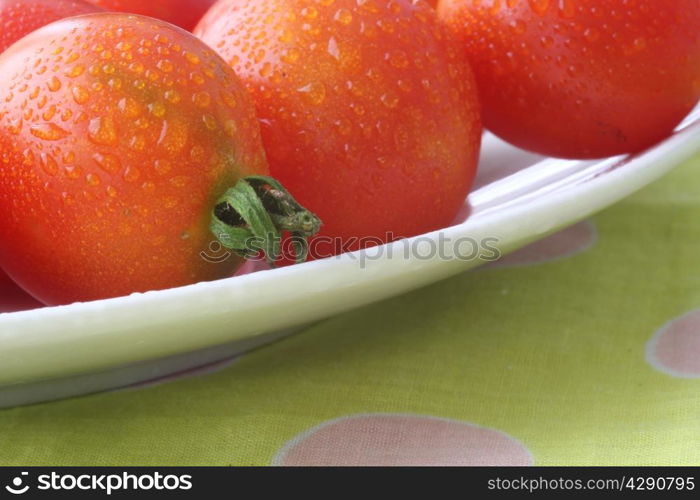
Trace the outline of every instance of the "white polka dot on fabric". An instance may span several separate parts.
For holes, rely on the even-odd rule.
[[[700,378],[700,308],[687,313],[669,322],[656,332],[646,346],[646,359],[656,369],[669,375],[685,378]]]
[[[299,435],[286,444],[275,456],[272,464],[288,466],[497,466],[521,466],[532,465],[533,459],[528,450],[518,441],[502,432],[459,421],[427,416],[395,414],[368,414],[350,416],[325,422]]]
[[[597,231],[593,221],[586,220],[542,239],[505,256],[497,262],[491,263],[488,267],[502,268],[534,265],[567,258],[583,252],[592,247],[597,239]]]

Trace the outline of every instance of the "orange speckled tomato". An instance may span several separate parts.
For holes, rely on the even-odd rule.
[[[94,299],[165,288],[229,276],[241,261],[236,257],[213,264],[198,255],[213,240],[209,232],[210,215],[218,197],[244,175],[268,172],[254,109],[246,90],[223,60],[197,38],[173,26],[151,18],[113,13],[98,13],[63,20],[31,33],[0,56],[0,181],[0,264],[17,283],[42,301],[51,304]]]
[[[164,20],[188,30],[192,29],[208,9],[217,0],[86,0],[107,10],[138,14],[152,17]]]
[[[79,0],[0,0],[0,52],[4,51],[13,43],[32,31],[52,22],[66,17],[101,11],[98,7]]]
[[[419,234],[451,224],[463,203],[475,173],[482,132],[474,77],[462,53],[438,23],[434,10],[425,1],[327,0],[225,0],[214,5],[197,27],[194,33],[215,48],[234,69],[252,92],[260,120],[263,138],[272,174],[286,185],[304,205],[318,214],[324,223],[321,234],[343,243],[332,250],[359,248],[363,241],[370,243]]]
[[[438,13],[455,31],[472,62],[481,93],[485,125],[496,134],[521,147],[551,156],[582,158],[601,157],[642,150],[667,136],[697,102],[700,95],[700,0],[439,0]]]

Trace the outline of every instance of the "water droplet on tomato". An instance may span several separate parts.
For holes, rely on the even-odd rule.
[[[111,116],[93,118],[89,123],[88,128],[88,138],[97,145],[107,145],[114,146],[117,142],[117,135],[115,126]]]
[[[93,159],[101,169],[110,174],[115,174],[121,170],[121,163],[118,157],[112,154],[106,153],[101,153],[97,152],[92,157]]]
[[[396,108],[399,102],[398,96],[392,92],[387,92],[380,97],[381,101],[386,107],[391,108]]]
[[[179,198],[170,196],[163,199],[163,206],[167,209],[171,209],[176,207],[179,203]]]
[[[413,88],[413,87],[412,83],[408,80],[397,80],[397,85],[399,89],[405,92],[410,92]]]
[[[145,69],[143,64],[137,61],[138,62],[133,62],[129,64],[128,69],[133,72],[139,74],[143,73],[144,69]]]
[[[202,120],[208,130],[215,130],[217,127],[217,123],[215,118],[210,114],[205,114],[203,115],[202,116]]]
[[[72,87],[71,92],[76,103],[80,104],[84,104],[88,101],[90,96],[87,90],[80,86],[77,85]]]
[[[300,53],[298,49],[292,48],[290,48],[281,57],[282,61],[291,64],[297,62],[300,57]]]
[[[163,159],[159,159],[154,162],[154,164],[155,170],[161,175],[165,175],[169,173],[170,172],[172,168],[172,164],[167,160]]]
[[[403,50],[397,50],[390,53],[389,57],[389,61],[392,66],[396,68],[405,68],[409,66],[409,59],[407,55]]]
[[[69,166],[65,166],[65,173],[67,178],[72,179],[77,179],[80,177],[82,170],[79,166],[75,165],[71,165]]]
[[[259,73],[261,77],[266,78],[270,77],[273,68],[271,63],[267,62],[266,62],[260,70]]]
[[[83,74],[85,70],[85,67],[81,64],[77,64],[71,68],[67,71],[66,72],[66,76],[73,78],[77,77]]]
[[[35,161],[35,157],[33,151],[28,148],[23,151],[23,158],[24,156],[23,164],[27,166],[33,166]]]
[[[574,0],[559,0],[558,11],[559,15],[564,18],[573,18],[576,10],[576,6]]]
[[[169,121],[163,121],[160,135],[157,144],[165,149],[169,154],[174,155],[180,153],[187,143],[188,137],[188,127],[186,123],[180,120],[174,119]]]
[[[339,9],[335,14],[334,19],[343,25],[348,25],[352,21],[353,17],[351,12],[347,9]]]
[[[167,73],[173,71],[174,67],[173,63],[168,59],[162,59],[157,62],[156,67],[162,71]]]
[[[16,135],[17,135],[21,132],[23,124],[23,122],[22,118],[18,118],[13,121],[11,121],[9,127],[8,125],[8,130],[11,134]]]
[[[48,122],[52,120],[52,119],[55,115],[57,111],[57,109],[55,105],[51,105],[42,115],[43,119]]]
[[[132,166],[127,166],[124,172],[123,177],[125,181],[129,182],[133,182],[137,181],[140,177],[140,171],[136,168]]]
[[[322,104],[325,100],[326,96],[326,88],[324,84],[320,82],[312,82],[302,87],[297,89],[297,91],[305,95],[307,99],[310,103],[314,105],[318,105]]]
[[[636,50],[640,51],[645,49],[647,46],[647,42],[645,38],[641,37],[637,38],[633,41],[633,46]]]
[[[67,206],[71,206],[75,204],[75,200],[73,196],[70,193],[66,192],[62,192],[61,195],[61,202]]]
[[[137,134],[132,136],[129,142],[129,148],[136,151],[143,151],[146,146],[146,139],[143,135]]]
[[[86,177],[86,180],[90,186],[97,186],[99,185],[101,181],[98,175],[92,173],[88,173]]]
[[[220,96],[221,98],[228,107],[233,109],[237,107],[237,101],[234,95],[231,93],[225,90],[224,90],[220,92]]]
[[[124,97],[119,101],[117,105],[119,110],[128,118],[135,118],[141,114],[142,108],[140,104],[134,99],[129,97]]]
[[[200,58],[195,54],[191,52],[185,52],[184,55],[187,60],[190,64],[197,65],[200,63]]]
[[[551,36],[547,35],[545,35],[540,38],[540,43],[542,47],[547,49],[552,47],[554,44],[554,40]],[[545,61],[549,60],[547,58],[551,60],[551,56],[545,56]]]
[[[347,136],[351,134],[352,130],[352,125],[350,121],[346,119],[341,119],[335,122],[335,124],[339,133],[344,136]]]
[[[178,176],[171,178],[169,181],[170,184],[175,187],[180,188],[186,187],[190,182],[190,178],[187,176]]]
[[[61,82],[55,75],[51,77],[47,83],[47,87],[50,91],[54,92],[58,91],[61,87]]]
[[[62,156],[62,160],[64,164],[69,165],[73,164],[75,161],[75,153],[72,151],[68,151]]]
[[[166,110],[165,106],[162,102],[158,101],[155,102],[148,105],[149,112],[158,118],[162,118],[165,114]]]
[[[200,145],[196,145],[191,148],[189,155],[191,160],[196,163],[200,163],[200,164],[204,162],[206,158],[206,152],[204,148]]]
[[[210,106],[211,98],[208,92],[203,91],[195,93],[192,97],[192,100],[196,106],[201,107],[199,108],[204,108]]]
[[[43,170],[49,175],[53,176],[58,173],[58,165],[56,161],[51,154],[41,153],[40,157],[41,159],[40,163]]]
[[[60,139],[64,138],[70,134],[67,130],[63,129],[51,122],[47,123],[38,123],[30,126],[30,131],[32,135],[40,139],[50,141],[60,140]]]
[[[592,43],[597,41],[600,37],[600,33],[596,28],[590,27],[584,31],[583,35],[585,40],[588,42]]]
[[[318,11],[315,7],[311,6],[309,6],[307,7],[302,8],[300,13],[305,19],[312,20],[318,17]]]

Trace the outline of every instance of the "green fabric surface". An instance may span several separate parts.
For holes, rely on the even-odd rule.
[[[6,465],[265,465],[275,460],[293,464],[304,453],[321,463],[335,463],[355,445],[351,462],[399,463],[404,453],[423,463],[456,463],[471,445],[477,456],[493,457],[495,440],[477,433],[487,428],[510,444],[492,463],[500,463],[522,448],[536,465],[700,465],[700,360],[700,320],[668,337],[671,363],[685,361],[684,376],[647,361],[647,343],[663,326],[700,306],[700,156],[650,187],[592,218],[592,240],[570,255],[555,255],[546,262],[505,265],[466,273],[417,291],[329,319],[272,345],[247,354],[217,372],[158,385],[0,411],[0,463]],[[428,431],[430,422],[441,422],[455,434]],[[296,457],[285,453],[284,446],[297,449]]]

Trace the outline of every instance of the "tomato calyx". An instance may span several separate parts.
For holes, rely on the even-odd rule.
[[[213,210],[210,229],[222,246],[245,258],[251,258],[262,252],[272,268],[280,258],[282,233],[290,232],[296,263],[304,262],[308,255],[308,238],[320,231],[321,221],[317,216],[299,204],[287,190],[276,179],[266,176],[248,176],[241,179],[217,201]]]

